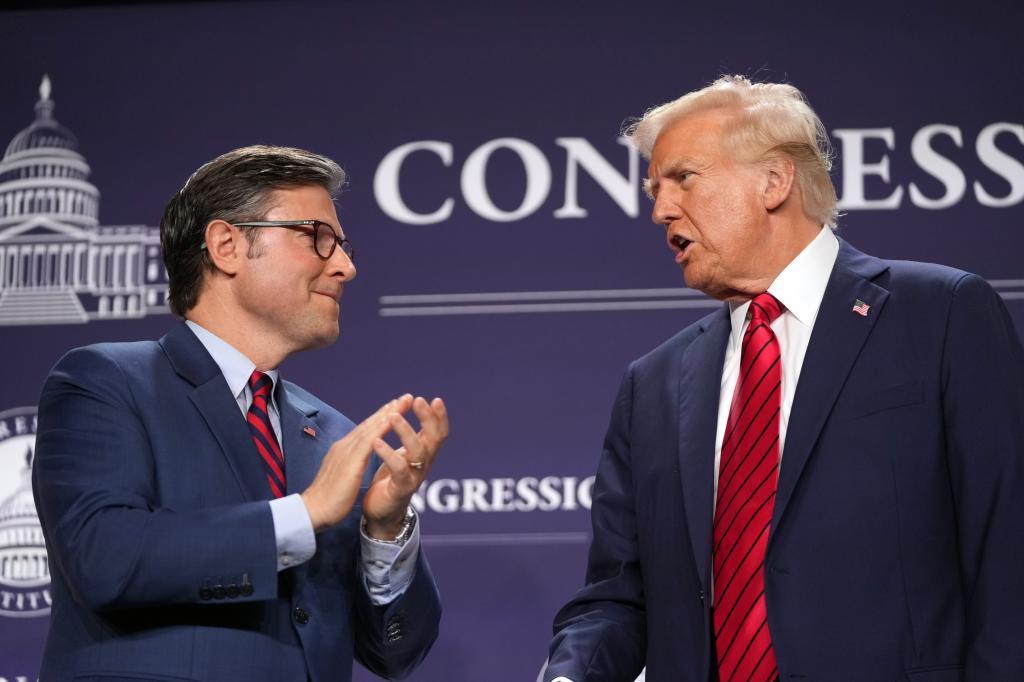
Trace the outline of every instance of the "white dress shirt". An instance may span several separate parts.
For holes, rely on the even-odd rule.
[[[783,313],[770,325],[778,340],[781,354],[781,399],[779,429],[779,445],[780,461],[783,454],[788,422],[801,369],[816,318],[828,281],[837,258],[839,241],[828,227],[823,227],[819,234],[792,260],[767,289],[784,307]],[[749,323],[747,317],[750,301],[730,305],[732,329],[726,350],[722,374],[716,438],[714,476],[715,499],[717,499],[717,487],[722,445],[731,404],[738,380],[743,336]]]
[[[779,461],[783,455],[788,422],[802,365],[824,293],[838,254],[839,242],[831,230],[824,226],[817,236],[792,260],[767,289],[785,308],[770,326],[779,342],[781,360],[781,397],[779,427]],[[726,350],[722,375],[715,451],[713,504],[717,507],[717,490],[722,447],[730,408],[738,380],[743,337],[749,322],[747,314],[751,302],[730,304],[732,329]],[[714,574],[710,578],[713,587]]]
[[[361,532],[361,559],[367,589],[372,601],[378,605],[386,604],[401,596],[413,580],[420,541],[419,526],[417,522],[408,541],[402,545],[377,541]],[[277,567],[279,571],[304,563],[315,554],[316,540],[310,517],[300,494],[295,493],[269,502],[273,520],[277,550]],[[191,320],[186,320],[186,324],[210,354],[220,369],[231,392],[234,396],[244,419],[252,401],[252,393],[247,383],[256,366],[250,359],[225,341]],[[273,386],[268,404],[270,421],[279,444],[284,453],[279,410],[276,397],[279,375],[278,370],[266,370],[265,374],[271,378]]]
[[[785,441],[786,430],[801,369],[816,318],[830,276],[838,255],[839,242],[827,225],[786,267],[766,290],[784,305],[783,313],[770,325],[779,342],[782,363],[779,450],[781,459]],[[743,337],[749,322],[746,315],[751,302],[729,304],[732,329],[726,350],[722,374],[715,450],[714,489],[716,501],[721,452],[729,412],[738,379]],[[558,677],[551,682],[574,682],[564,677]]]

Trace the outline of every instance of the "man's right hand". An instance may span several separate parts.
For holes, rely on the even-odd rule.
[[[347,516],[356,500],[365,468],[373,451],[373,443],[391,430],[391,415],[407,413],[413,402],[412,395],[406,394],[385,404],[344,437],[333,444],[326,455],[313,482],[301,495],[312,522],[315,533],[335,525]]]

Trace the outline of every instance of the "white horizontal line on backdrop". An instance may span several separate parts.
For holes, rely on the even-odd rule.
[[[586,532],[548,532],[546,533],[485,533],[463,534],[423,534],[421,538],[422,543],[429,546],[506,545],[568,544],[585,544],[590,542],[590,534]]]
[[[382,305],[399,304],[459,303],[553,300],[635,298],[677,297],[682,296],[693,297],[703,295],[698,291],[686,288],[653,288],[651,289],[620,289],[560,291],[497,292],[383,296],[378,300]]]
[[[382,317],[399,316],[422,316],[519,313],[545,312],[601,311],[624,310],[639,310],[685,308],[715,308],[722,304],[717,300],[707,299],[703,300],[660,301],[623,301],[560,303],[535,303],[513,304],[467,305],[381,308],[379,312]]]

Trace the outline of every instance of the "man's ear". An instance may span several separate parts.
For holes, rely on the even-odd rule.
[[[232,275],[237,273],[241,260],[245,257],[247,250],[246,240],[241,231],[223,220],[218,219],[210,222],[207,226],[205,232],[205,243],[208,256],[215,267],[226,274]]]
[[[765,210],[772,211],[778,208],[789,198],[792,193],[795,180],[795,164],[789,156],[784,154],[777,154],[763,161],[766,175],[763,196]]]

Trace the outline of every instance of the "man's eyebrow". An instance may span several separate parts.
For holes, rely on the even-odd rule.
[[[652,199],[654,198],[654,194],[659,184],[657,180],[653,180],[648,177],[643,180],[642,184],[642,188],[645,194],[648,198]]]
[[[342,238],[345,238],[345,234],[344,230],[341,226],[340,221],[336,224],[333,222],[316,218],[320,222],[329,225],[334,231],[336,235]]]
[[[695,160],[689,157],[681,157],[673,160],[659,169],[662,176],[673,176],[686,169],[693,169],[698,165]]]
[[[698,165],[692,157],[679,157],[658,168],[658,173],[654,176],[649,176],[643,182],[643,188],[646,194],[652,198],[660,184],[659,178],[664,176],[671,177],[677,175],[684,170],[694,168]]]

